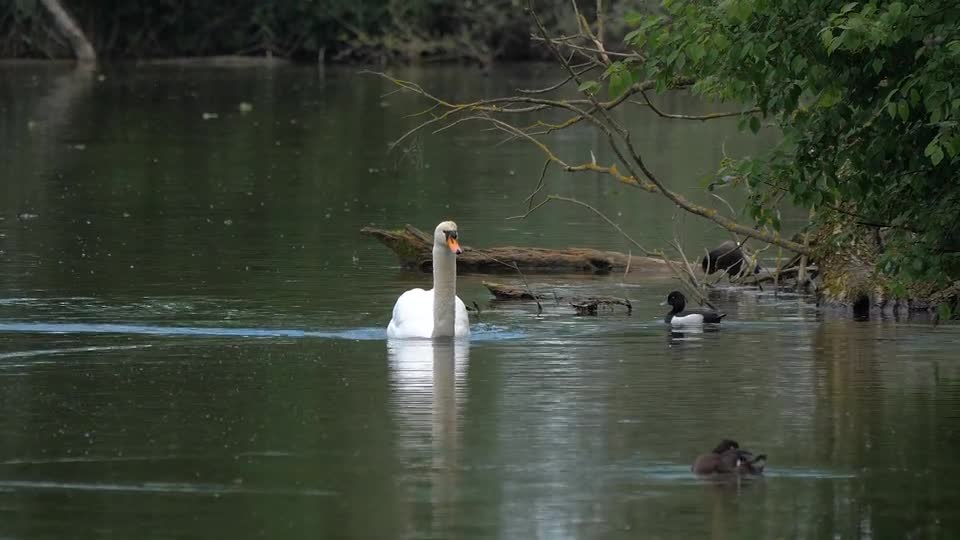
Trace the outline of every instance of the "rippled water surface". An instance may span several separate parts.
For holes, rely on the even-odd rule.
[[[402,270],[389,250],[358,234],[363,225],[431,227],[453,216],[467,245],[589,246],[627,251],[628,244],[595,217],[572,205],[547,207],[525,220],[515,220],[543,165],[539,154],[520,144],[497,145],[498,133],[467,129],[421,138],[401,152],[387,153],[387,143],[407,129],[418,102],[388,93],[385,83],[344,70],[216,70],[114,67],[92,76],[61,67],[0,67],[0,340],[0,536],[14,538],[701,538],[955,538],[959,535],[960,412],[960,327],[915,321],[852,321],[795,296],[748,290],[717,291],[711,299],[730,315],[718,331],[673,333],[663,325],[661,301],[674,286],[668,277],[623,281],[619,276],[527,276],[533,287],[559,295],[606,294],[629,298],[635,309],[578,318],[564,301],[546,300],[539,316],[535,304],[492,302],[479,275],[460,275],[458,293],[481,308],[471,340],[387,342],[384,331],[394,299],[406,288],[429,285],[431,276]],[[736,132],[735,121],[704,125],[663,123],[638,110],[626,117],[651,164],[695,198],[723,155],[762,152],[764,141]],[[650,248],[677,236],[695,253],[724,235],[658,201],[591,176],[567,176],[548,173],[546,192],[572,194],[601,208]],[[487,77],[468,69],[399,70],[398,75],[459,98],[499,95],[544,81],[546,67],[502,68]],[[713,483],[692,477],[689,464],[725,436],[769,456],[768,473],[760,479]],[[581,129],[554,141],[571,160],[610,159],[592,132]],[[703,109],[686,96],[669,96],[662,105],[677,112]]]

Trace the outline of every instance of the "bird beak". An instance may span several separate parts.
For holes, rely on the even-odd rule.
[[[457,238],[450,236],[447,240],[448,246],[453,253],[458,255],[462,253],[462,249],[459,244]]]
[[[662,302],[658,305],[663,306],[667,305],[667,301],[666,300]]]

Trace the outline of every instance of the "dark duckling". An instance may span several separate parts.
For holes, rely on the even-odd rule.
[[[732,241],[725,241],[717,247],[712,250],[702,259],[701,264],[702,269],[705,274],[710,275],[720,271],[726,271],[728,277],[735,277],[739,275],[744,268],[744,264],[748,262],[743,252],[738,244]],[[761,268],[758,263],[754,268],[753,273],[756,274],[760,272]]]
[[[707,309],[697,309],[685,310],[686,302],[685,296],[680,291],[672,291],[667,298],[666,303],[672,306],[672,310],[667,314],[664,319],[666,323],[674,325],[699,325],[705,323],[720,323],[726,314]]]
[[[755,455],[748,451],[740,449],[736,441],[724,438],[711,453],[699,456],[691,468],[694,473],[700,475],[723,474],[735,473],[739,474],[756,475],[762,474],[765,466],[766,454]]]

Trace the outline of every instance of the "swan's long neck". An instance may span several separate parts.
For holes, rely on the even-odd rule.
[[[434,316],[434,322],[433,337],[448,337],[454,335],[455,321],[456,273],[456,256],[444,245],[434,245],[433,250],[433,258],[434,304],[433,308]]]

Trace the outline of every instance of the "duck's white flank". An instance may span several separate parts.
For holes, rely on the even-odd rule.
[[[675,326],[698,325],[703,324],[704,316],[701,314],[690,314],[683,316],[678,316],[674,315],[671,319],[671,324]]]

